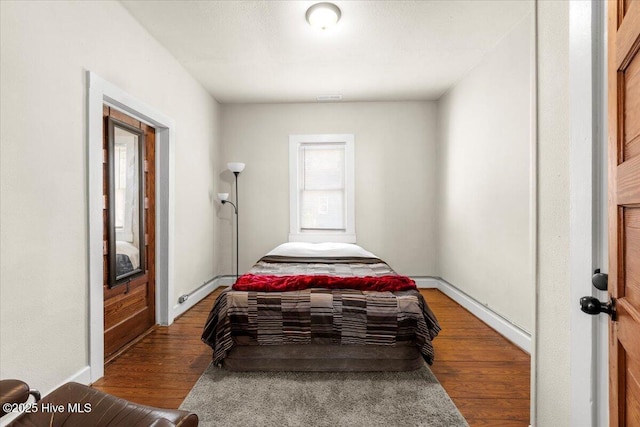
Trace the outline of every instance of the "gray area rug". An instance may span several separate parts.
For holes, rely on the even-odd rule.
[[[230,372],[210,365],[194,386],[180,408],[198,414],[202,427],[221,426],[411,426],[455,427],[468,425],[445,391],[426,365],[418,370],[407,372]]]

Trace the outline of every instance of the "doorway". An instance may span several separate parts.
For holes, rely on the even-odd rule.
[[[104,159],[103,188],[104,206],[103,225],[104,255],[103,265],[104,311],[104,351],[105,363],[111,361],[132,343],[152,329],[156,322],[155,309],[155,151],[155,128],[105,104],[103,108],[103,145]]]
[[[87,112],[88,200],[88,249],[89,269],[88,273],[89,295],[89,382],[95,382],[104,375],[104,206],[104,194],[103,108],[105,104],[131,116],[155,129],[156,178],[155,183],[156,211],[155,234],[156,239],[155,265],[155,315],[156,323],[162,325],[170,325],[174,318],[174,309],[169,300],[174,288],[174,226],[175,220],[174,197],[174,184],[175,120],[152,107],[88,70],[86,78],[88,97]]]

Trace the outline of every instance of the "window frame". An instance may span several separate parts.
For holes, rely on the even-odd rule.
[[[289,173],[290,195],[290,223],[289,242],[309,242],[313,243],[328,242],[356,243],[355,220],[355,151],[354,147],[355,139],[354,134],[298,134],[289,136]],[[341,144],[345,145],[345,230],[302,230],[300,223],[300,175],[301,168],[299,151],[302,145],[315,144]]]

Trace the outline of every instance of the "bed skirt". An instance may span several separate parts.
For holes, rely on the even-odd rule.
[[[425,362],[418,348],[410,345],[394,346],[352,345],[319,345],[310,344],[306,345],[237,345],[232,348],[222,363],[225,368],[231,371],[315,371],[326,372],[407,371],[419,369]]]

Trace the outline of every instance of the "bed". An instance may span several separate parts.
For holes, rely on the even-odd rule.
[[[433,340],[440,330],[438,321],[411,279],[397,274],[382,260],[357,245],[329,243],[317,244],[285,243],[266,254],[230,288],[223,291],[217,299],[204,327],[202,340],[213,349],[213,364],[230,370],[239,371],[283,370],[294,371],[403,371],[417,369],[425,362],[432,364],[434,357]]]

